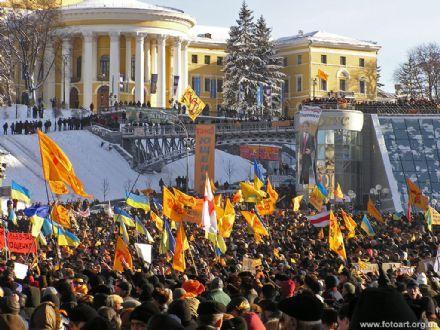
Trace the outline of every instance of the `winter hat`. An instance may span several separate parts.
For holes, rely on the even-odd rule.
[[[244,313],[242,316],[245,320],[246,321],[248,330],[266,330],[266,328],[260,318],[256,313],[252,312],[247,312],[249,313]]]
[[[168,309],[168,313],[176,315],[181,321],[182,325],[186,326],[188,324],[191,322],[191,311],[187,302],[188,301],[182,300],[176,300],[171,303]]]
[[[355,294],[356,287],[351,283],[349,282],[345,282],[343,286],[347,292],[348,293],[352,295]]]
[[[210,290],[223,289],[223,281],[219,278],[214,278],[211,282],[209,286]]]
[[[186,292],[183,288],[176,288],[173,292],[173,300],[175,301],[181,299],[185,296]]]
[[[15,314],[15,315],[19,314],[20,310],[20,306],[19,297],[17,294],[13,294],[3,298],[3,309],[5,313],[11,314]]]
[[[137,320],[147,324],[149,320],[153,315],[161,313],[158,307],[152,302],[144,302],[144,303],[134,309],[130,315],[130,320]]]
[[[203,284],[196,280],[188,280],[183,283],[182,288],[186,291],[185,298],[196,297],[205,291],[205,288]]]
[[[98,316],[98,314],[95,309],[85,304],[81,304],[73,308],[69,316],[69,319],[75,323],[84,322],[88,322],[92,320]]]
[[[408,322],[411,324],[413,322],[418,322],[416,316],[405,300],[402,294],[396,290],[391,288],[368,288],[362,292],[353,313],[350,323],[350,330],[362,329],[359,325],[364,322]]]
[[[333,275],[330,275],[325,278],[325,286],[327,290],[336,287],[338,285],[338,281],[337,277]]]
[[[287,281],[283,281],[279,284],[282,297],[291,297],[294,295],[295,287],[295,283],[293,280],[289,279]]]
[[[322,317],[323,313],[324,306],[322,302],[311,293],[304,292],[297,295],[293,297],[285,299],[279,302],[278,307],[282,312],[290,316],[295,318],[300,321],[320,321]]]
[[[46,295],[51,294],[55,294],[55,295],[59,292],[53,287],[48,287],[44,289],[41,296],[43,299]]]
[[[229,303],[227,307],[227,312],[230,313],[233,311],[244,312],[244,311],[248,311],[250,310],[250,306],[249,302],[246,298],[242,296],[237,296],[239,297],[233,297]]]
[[[149,320],[147,324],[147,330],[166,329],[176,329],[174,330],[184,329],[184,328],[179,322],[176,318],[170,315],[162,314],[157,314],[152,316]]]

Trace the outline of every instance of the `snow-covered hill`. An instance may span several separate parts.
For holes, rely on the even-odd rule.
[[[86,192],[92,194],[99,199],[103,199],[103,183],[106,178],[109,183],[109,191],[106,199],[124,198],[125,187],[133,184],[138,174],[130,168],[129,164],[120,156],[116,150],[100,147],[103,140],[87,131],[65,131],[48,133],[50,137],[61,147],[70,159],[77,175],[84,184]],[[20,135],[8,136],[0,135],[0,148],[11,154],[5,158],[8,165],[4,185],[10,185],[12,179],[31,190],[32,201],[46,201],[45,186],[41,166],[37,135]],[[233,182],[250,178],[252,164],[248,160],[217,150],[216,157],[215,180],[221,183],[226,181]],[[186,175],[186,159],[181,159],[165,167],[161,173],[150,175],[141,175],[135,187],[141,189],[150,188],[158,190],[160,185],[158,183],[161,177],[167,185],[175,184],[175,177]],[[190,186],[193,186],[194,168],[194,156],[190,156]],[[65,198],[74,198],[70,195]]]

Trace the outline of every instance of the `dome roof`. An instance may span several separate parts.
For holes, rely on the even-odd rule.
[[[179,13],[183,13],[183,11],[174,8],[166,7],[150,4],[140,0],[123,0],[125,1],[117,0],[85,0],[78,3],[73,4],[69,5],[63,7],[63,9],[102,9],[106,8],[133,9],[152,10],[165,11]]]

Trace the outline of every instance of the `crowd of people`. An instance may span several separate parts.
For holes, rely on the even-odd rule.
[[[371,220],[376,236],[367,236],[359,227],[354,238],[346,238],[346,230],[341,224],[348,260],[344,260],[329,250],[326,227],[323,236],[321,230],[312,226],[306,217],[313,209],[303,201],[299,211],[294,212],[289,204],[278,203],[275,212],[262,218],[270,234],[258,243],[239,211],[251,208],[251,204],[243,203],[235,204],[236,218],[230,237],[226,239],[227,252],[219,255],[200,227],[192,223],[185,224],[190,249],[186,254],[186,270],[182,273],[172,269],[172,255],[159,253],[164,236],[149,212],[127,207],[129,214],[140,219],[154,240],[151,264],[144,263],[135,252],[134,243],[147,240],[129,227],[129,247],[134,263],[133,271],[124,262],[124,272],[117,272],[112,267],[118,230],[108,208],[96,213],[85,212],[90,206],[88,201],[72,201],[64,204],[71,211],[71,231],[81,240],[78,247],[58,247],[53,238],[46,237],[47,245],[40,245],[36,256],[13,255],[6,262],[4,251],[0,264],[0,329],[228,329],[272,330],[277,329],[359,329],[363,328],[436,329],[439,314],[440,292],[440,275],[436,273],[431,261],[436,257],[439,238],[437,233],[428,231],[423,214],[414,214],[411,222],[403,215],[384,214],[384,224]],[[32,223],[21,211],[17,211],[17,226],[4,218],[4,225],[11,231],[30,232]],[[26,263],[31,266],[23,281],[14,276],[14,262]],[[161,217],[160,194],[154,193],[150,198],[151,210]],[[363,271],[358,266],[362,263],[380,265],[377,270]],[[382,270],[382,265],[390,262],[402,264],[401,268]],[[258,261],[253,268],[244,267],[244,257]],[[353,217],[359,226],[363,213],[356,211]],[[292,196],[280,193],[279,201],[290,200]],[[176,237],[176,229],[171,228],[172,236]]]
[[[389,113],[394,114],[405,114],[428,113],[435,114],[440,111],[440,104],[434,101],[426,99],[398,98],[394,101],[364,101],[341,97],[328,97],[326,98],[311,98],[303,101],[303,105],[315,105],[320,107],[323,109],[347,109],[358,110],[367,113],[374,113],[385,114]]]

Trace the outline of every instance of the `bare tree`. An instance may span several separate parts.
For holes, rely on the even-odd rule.
[[[435,101],[440,101],[440,45],[433,43],[420,45],[409,51],[407,60],[398,67],[394,74],[395,81],[400,85],[403,93],[413,98],[426,98]]]
[[[230,159],[228,159],[225,166],[225,169],[227,176],[228,183],[231,184],[232,182],[232,176],[236,169],[236,168],[233,163]]]
[[[56,0],[9,0],[0,11],[0,76],[7,86],[13,85],[16,73],[20,72],[30,99],[35,102],[36,96],[36,91],[42,87],[55,61],[55,56],[50,56],[48,48],[53,47],[53,55],[60,46],[59,37],[60,39],[59,29],[61,26],[60,11],[58,10],[59,2]],[[12,64],[13,72],[11,72],[11,62]]]
[[[109,181],[107,178],[104,178],[102,182],[102,187],[101,187],[103,195],[103,200],[105,203],[107,195],[110,190],[110,186]]]

